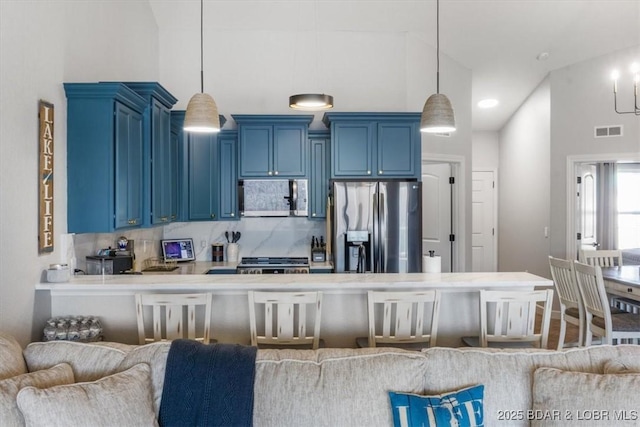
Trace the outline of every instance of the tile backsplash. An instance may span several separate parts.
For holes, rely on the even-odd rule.
[[[211,261],[211,243],[222,243],[226,245],[225,231],[242,232],[239,242],[239,257],[256,256],[303,256],[310,257],[310,242],[312,236],[325,236],[325,221],[311,221],[306,218],[286,217],[267,218],[263,217],[254,218],[245,218],[239,221],[191,222],[173,223],[166,226],[115,233],[83,234],[72,235],[71,243],[75,252],[77,268],[86,269],[86,255],[94,255],[101,249],[111,247],[116,249],[118,237],[122,236],[135,241],[136,267],[139,271],[144,259],[160,256],[160,240],[164,238],[193,238],[196,254],[196,261]]]

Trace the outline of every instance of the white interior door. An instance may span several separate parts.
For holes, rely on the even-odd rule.
[[[495,196],[495,179],[493,171],[472,171],[472,271],[477,272],[489,272],[497,270],[495,225],[496,227]]]
[[[585,164],[578,165],[578,171],[580,180],[578,185],[577,200],[578,214],[577,216],[578,228],[581,237],[577,240],[577,246],[578,250],[593,250],[598,247],[597,236],[597,183],[596,164]]]
[[[447,163],[422,164],[422,181],[423,197],[422,204],[423,218],[422,254],[427,255],[432,249],[437,256],[441,256],[441,272],[451,272],[451,243],[449,239],[452,230],[451,209],[451,185],[449,181],[451,174],[451,165]]]

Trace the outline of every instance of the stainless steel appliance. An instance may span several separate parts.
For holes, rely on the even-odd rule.
[[[333,259],[335,272],[368,272],[381,273],[404,272],[421,272],[422,218],[422,210],[421,183],[414,181],[333,181],[332,186],[332,206],[331,219],[333,231],[332,236]]]
[[[108,275],[117,274],[121,274],[133,268],[133,257],[129,255],[120,255],[116,254],[112,256],[108,255],[86,256],[87,272],[88,275],[97,275],[104,274]]]
[[[308,216],[308,181],[304,179],[268,179],[259,180],[240,180],[238,187],[239,206],[240,214],[245,217],[268,217],[291,216]]]
[[[305,274],[309,273],[309,261],[307,257],[243,257],[237,267],[237,274]]]

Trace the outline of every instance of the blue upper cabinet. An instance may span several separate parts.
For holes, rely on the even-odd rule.
[[[238,175],[239,179],[248,178],[291,178],[307,176],[308,142],[308,127],[313,119],[313,115],[232,115],[238,126],[238,139],[239,143],[238,158]]]
[[[331,177],[336,178],[420,178],[421,139],[419,129],[420,113],[326,113],[322,120],[331,130]]]
[[[219,155],[219,200],[220,204],[219,211],[219,219],[224,220],[239,220],[237,189],[237,132],[233,131],[223,131],[218,135]]]
[[[178,196],[172,192],[176,189],[172,181],[176,175],[173,165],[171,142],[171,108],[178,100],[157,82],[125,82],[124,84],[144,98],[148,102],[143,115],[143,144],[145,165],[144,174],[145,187],[144,210],[144,219],[145,225],[165,224],[177,219],[177,214],[173,208],[173,200]]]
[[[310,173],[309,196],[309,219],[322,219],[326,218],[326,213],[327,197],[329,185],[329,154],[330,134],[326,131],[309,131],[310,151]]]
[[[186,218],[185,211],[181,202],[185,194],[182,183],[187,181],[184,177],[184,164],[185,160],[183,147],[185,146],[183,129],[184,121],[185,111],[171,111],[171,193],[172,197],[171,202],[171,221],[181,221]]]
[[[116,230],[140,227],[143,221],[143,113],[148,102],[122,83],[64,83],[67,100],[67,201],[68,231],[74,233],[93,233],[112,232]]]
[[[203,220],[217,220],[219,207],[218,190],[219,186],[218,159],[218,134],[200,133],[186,133],[188,166],[188,220],[192,221]]]

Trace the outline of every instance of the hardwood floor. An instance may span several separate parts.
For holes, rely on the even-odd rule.
[[[549,333],[547,349],[557,349],[559,335],[560,329],[560,319],[551,319]],[[567,328],[565,338],[564,340],[566,349],[567,343],[577,342],[579,329],[578,327],[567,323]]]

